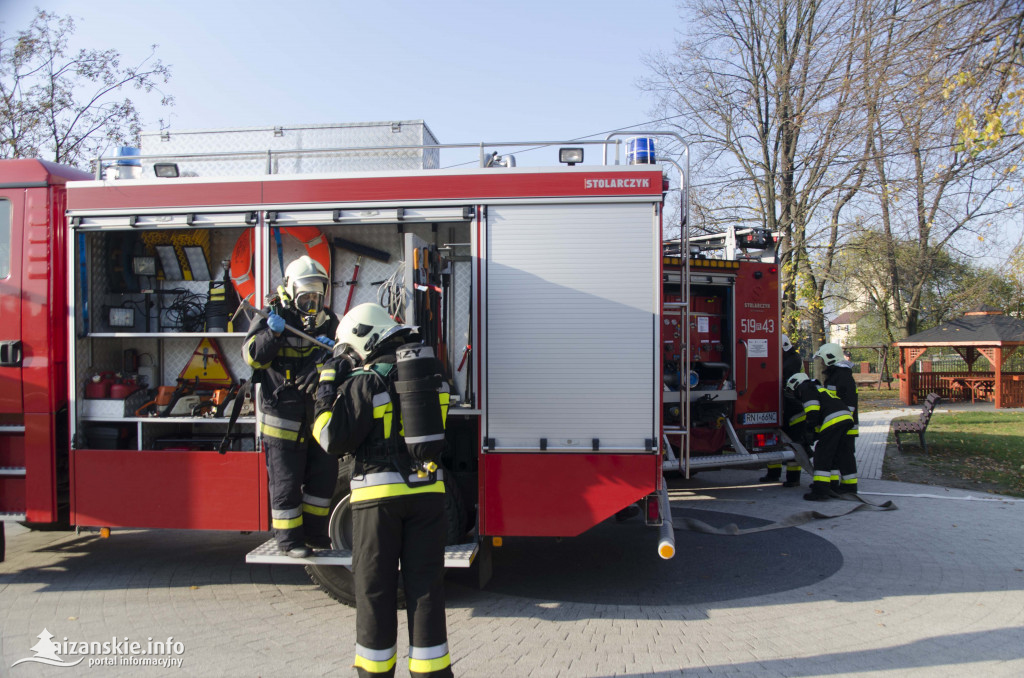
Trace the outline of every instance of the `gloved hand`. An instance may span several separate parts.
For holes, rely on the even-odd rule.
[[[335,345],[335,341],[330,338],[326,335],[320,335],[316,337],[317,341],[318,341],[332,348],[333,349]]]
[[[286,324],[285,320],[273,310],[271,309],[266,319],[267,327],[275,334],[279,334],[283,332]]]
[[[296,386],[299,390],[304,392],[311,396],[315,393],[318,385],[318,373],[311,369],[308,373],[296,382]]]
[[[343,381],[353,369],[353,363],[347,356],[329,359],[324,365],[320,373],[320,380],[315,395],[315,399],[318,403],[323,402],[333,402],[337,389],[337,385]]]

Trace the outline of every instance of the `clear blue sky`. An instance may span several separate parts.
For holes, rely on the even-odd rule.
[[[138,0],[0,0],[0,20],[11,33],[28,25],[36,7],[77,17],[76,46],[119,49],[127,63],[140,59],[157,43],[157,56],[172,67],[173,77],[166,90],[177,102],[170,110],[136,97],[148,131],[170,115],[171,130],[415,119],[424,119],[442,143],[569,139],[636,125],[654,119],[651,100],[635,86],[646,73],[642,57],[656,50],[670,50],[681,26],[675,0],[450,0],[373,2],[348,0],[275,1],[179,0],[161,2]]]

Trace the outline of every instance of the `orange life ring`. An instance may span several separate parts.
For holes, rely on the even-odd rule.
[[[254,229],[246,229],[235,243],[230,262],[230,278],[240,298],[255,306],[255,280],[253,272],[253,247]],[[281,231],[293,237],[302,243],[308,255],[322,265],[331,280],[331,248],[327,240],[318,228],[312,226],[283,227]],[[330,306],[330,293],[328,293],[325,305]]]

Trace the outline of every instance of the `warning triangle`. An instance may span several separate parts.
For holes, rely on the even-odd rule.
[[[233,384],[233,380],[228,370],[227,364],[216,342],[209,338],[205,338],[200,341],[189,360],[179,374],[179,379],[195,384],[199,388],[228,388]]]

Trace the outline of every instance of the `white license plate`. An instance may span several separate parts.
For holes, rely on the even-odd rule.
[[[778,424],[778,412],[771,412],[744,413],[742,423],[745,425],[770,424]]]

